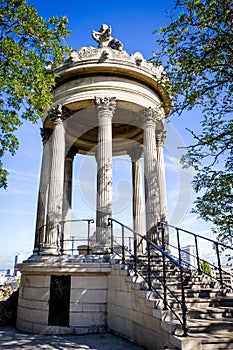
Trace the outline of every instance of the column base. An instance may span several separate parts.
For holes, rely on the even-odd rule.
[[[101,242],[97,242],[93,245],[92,246],[92,254],[96,254],[101,255],[110,254],[111,252],[111,245],[106,243]]]
[[[59,251],[57,246],[45,245],[41,248],[40,255],[45,256],[49,255],[53,255],[56,256],[61,255],[61,252]]]

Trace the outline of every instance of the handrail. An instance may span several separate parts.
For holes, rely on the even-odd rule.
[[[163,300],[163,297],[161,293],[152,286],[151,282],[151,278],[146,279],[146,277],[140,271],[140,269],[137,269],[135,272],[134,270],[135,276],[141,276],[144,281],[148,283],[148,290],[150,291],[154,290],[161,300]],[[180,318],[176,313],[165,300],[164,305],[164,309],[165,311],[168,307],[170,310],[180,323],[182,326],[182,322]],[[150,270],[150,275],[151,275],[157,279],[161,284],[163,283],[163,279],[155,273],[156,272]],[[175,299],[178,303],[178,304],[182,305],[182,304],[175,293],[168,287],[167,289]],[[137,261],[141,263],[140,264],[149,269],[150,269],[150,264],[145,264],[144,261],[137,257]],[[130,256],[134,258],[134,254],[132,254],[129,250],[125,248],[125,249],[129,254]],[[116,250],[115,253],[116,254],[122,258],[122,254],[120,255]],[[122,247],[117,241],[113,241],[120,247]],[[130,263],[127,262],[127,260],[125,260],[125,264],[126,262],[130,268]],[[148,250],[149,253],[147,254],[150,254],[150,250]]]
[[[212,275],[211,273],[211,275],[208,273],[204,273],[206,272],[201,270],[201,274],[203,274],[211,277],[214,281],[219,282],[218,278]],[[189,255],[191,257],[196,258],[196,255],[190,253],[186,251],[181,248],[180,247],[180,251],[184,253]],[[224,268],[222,268],[222,271],[225,275],[232,276],[233,278],[233,274],[228,271],[224,270]],[[209,266],[213,268],[211,269],[217,269],[216,265],[208,261]],[[178,250],[178,248],[172,244],[170,242],[168,245],[173,248],[177,250]],[[227,288],[233,289],[232,287],[227,284],[223,282],[224,286]],[[196,266],[190,263],[187,263],[188,265],[194,269],[196,269]],[[200,261],[207,261],[206,259],[200,258]]]
[[[233,248],[222,243],[211,239],[197,234],[187,230],[174,226],[165,222],[161,222],[160,224],[164,224],[162,225],[176,229],[180,230],[178,231],[182,231],[184,232],[200,238],[211,242],[215,244],[217,243],[217,244],[222,246],[223,247],[227,249],[229,249],[233,250]]]
[[[143,240],[147,241],[159,251],[169,259],[172,263],[176,265],[179,269],[188,274],[190,273],[189,270],[186,269],[169,254],[159,246],[150,240],[146,237],[139,233],[135,231],[126,225],[112,218],[108,218],[109,222],[114,222],[124,227],[133,233],[137,235],[137,236],[142,238]],[[110,227],[110,224],[109,225]]]
[[[58,237],[57,248],[61,255],[62,254],[64,253],[64,242],[67,241],[73,241],[71,240],[65,240],[64,237],[64,227],[65,223],[72,222],[87,222],[88,224],[87,242],[88,241],[87,247],[87,251],[89,255],[90,249],[90,224],[96,222],[92,219],[76,219],[72,220],[64,220],[60,221],[57,223],[55,223],[55,227],[57,227],[58,233]],[[42,240],[41,234],[42,230],[45,226],[46,229],[49,225],[47,224],[45,224],[39,227],[39,237],[38,250],[38,254],[39,256],[41,252],[41,248],[45,242],[45,236]],[[72,251],[73,253],[73,249],[72,247]]]
[[[164,243],[162,248],[144,236],[118,221],[112,218],[109,218],[108,221],[109,226],[111,226],[112,250],[113,254],[114,250],[113,222],[114,222],[121,226],[122,232],[122,254],[121,259],[123,264],[130,264],[125,257],[126,250],[134,260],[134,271],[135,275],[139,274],[143,279],[147,281],[149,291],[150,290],[154,290],[158,296],[162,299],[165,311],[168,307],[169,308],[181,325],[183,330],[183,335],[186,336],[188,331],[187,324],[187,307],[186,305],[184,288],[188,281],[191,276],[189,270],[185,269],[182,265],[163,249],[166,245]],[[143,261],[137,256],[136,244],[134,244],[134,254],[129,252],[124,245],[124,230],[126,229],[132,232],[134,236],[134,241],[139,237],[147,242],[147,264]],[[165,258],[169,259],[173,265],[174,265],[179,269],[180,273],[181,291],[182,289],[181,298],[181,302],[172,290],[167,286],[166,277],[166,271]],[[163,274],[162,278],[155,273],[151,268],[151,247],[158,251],[162,254],[163,262]],[[168,291],[180,305],[182,310],[182,321],[181,319],[169,304],[167,299]],[[162,285],[163,289],[163,297],[157,289],[153,287],[151,278],[152,276],[156,278]],[[148,276],[146,280],[145,278],[137,267],[138,263],[144,265],[148,270]],[[186,276],[185,280],[183,277],[184,273]],[[164,231],[163,233],[163,243],[164,241]]]
[[[184,229],[169,224],[165,222],[161,222],[158,227],[158,229],[163,229],[164,226],[170,227],[176,230],[178,247],[178,251],[179,257],[182,251],[179,245],[179,233],[180,231],[188,234],[193,236],[195,241],[196,255],[195,257],[197,261],[197,269],[199,274],[203,273],[203,271],[201,271],[200,261],[204,259],[199,258],[199,252],[198,247],[197,238],[199,238],[212,243],[215,247],[216,251],[217,263],[217,267],[212,264],[211,265],[218,269],[219,277],[219,282],[221,287],[222,293],[226,287],[232,289],[232,287],[226,284],[223,279],[223,273],[228,274],[226,275],[232,276],[232,274],[223,270],[220,257],[220,252],[219,247],[223,247],[223,248],[232,250],[233,252],[233,247],[231,247],[227,245],[212,239],[200,235]],[[187,254],[192,255],[190,254],[186,252]]]

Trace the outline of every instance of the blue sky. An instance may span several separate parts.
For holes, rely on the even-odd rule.
[[[37,9],[39,14],[45,18],[66,15],[69,19],[69,27],[72,31],[72,36],[67,39],[67,43],[75,49],[79,49],[83,46],[97,46],[91,36],[91,30],[99,30],[101,23],[112,25],[112,36],[117,38],[123,42],[124,48],[129,54],[140,51],[147,60],[152,56],[152,51],[156,50],[155,37],[152,32],[156,29],[169,23],[168,14],[175,2],[171,0],[161,1],[98,1],[58,0],[54,1],[30,0],[27,4],[33,4]],[[40,132],[41,122],[35,125],[26,122],[17,133],[20,143],[20,149],[14,157],[7,155],[4,159],[4,164],[10,173],[7,190],[0,189],[0,219],[1,223],[0,234],[1,241],[0,254],[0,268],[12,267],[15,253],[23,252],[27,258],[32,253],[34,237],[38,187],[42,147]],[[192,143],[192,138],[185,128],[197,130],[200,117],[198,110],[178,118],[172,118],[166,127],[168,133],[165,148],[165,159],[168,199],[170,224],[178,225],[186,229],[209,235],[209,225],[190,214],[194,197],[191,186],[192,176],[191,169],[183,170],[179,163],[180,156],[183,151],[178,148]],[[78,217],[94,217],[93,210],[93,200],[89,196],[87,180],[87,174],[94,174],[95,165],[91,159],[86,160],[81,157],[75,166],[74,197],[82,200],[74,201],[74,211]],[[121,160],[116,159],[113,164],[115,184],[113,189],[114,203],[118,220],[123,218],[131,210],[130,197],[130,191],[124,198],[124,211],[117,210],[120,193],[126,193],[125,186],[129,186],[130,162],[125,158]],[[86,171],[93,168],[93,172]]]

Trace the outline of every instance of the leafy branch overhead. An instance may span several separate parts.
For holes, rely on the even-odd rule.
[[[174,98],[174,108],[173,113],[180,115],[185,111],[194,110],[194,116],[196,106],[202,113],[201,132],[197,133],[193,130],[189,130],[194,138],[193,144],[187,147],[187,154],[182,158],[183,166],[193,166],[196,172],[193,184],[194,190],[199,193],[196,202],[196,207],[193,211],[198,213],[202,218],[215,224],[219,238],[229,244],[232,240],[233,192],[232,186],[233,180],[233,88],[233,0],[223,0],[219,2],[212,0],[178,0],[171,16],[171,24],[155,32],[160,49],[154,55],[155,64],[165,63],[165,69],[172,85]]]
[[[50,104],[52,96],[52,89],[55,77],[52,71],[49,67],[48,62],[53,62],[54,66],[59,64],[70,50],[64,42],[64,38],[71,33],[67,29],[68,21],[66,17],[52,17],[46,21],[39,16],[35,8],[26,4],[26,0],[1,0],[1,6],[0,21],[1,25],[0,34],[1,45],[0,58],[0,84],[1,88],[0,93],[0,187],[7,187],[7,171],[3,167],[2,158],[7,151],[14,155],[19,145],[15,132],[25,119],[35,122],[42,117],[43,111]]]

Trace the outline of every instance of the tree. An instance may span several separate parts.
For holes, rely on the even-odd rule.
[[[197,107],[202,113],[201,130],[200,134],[189,129],[194,139],[193,144],[188,146],[186,155],[182,159],[183,166],[193,166],[196,174],[193,181],[193,188],[198,193],[193,212],[198,213],[200,217],[216,225],[214,230],[219,240],[227,244],[232,243],[233,203],[233,121],[232,117],[233,103],[233,0],[224,0],[217,2],[213,0],[176,0],[176,5],[172,14],[170,25],[155,32],[158,36],[159,51],[153,57],[154,64],[160,64],[165,61],[165,69],[171,84],[165,88],[174,95],[174,109],[172,113],[180,115],[185,111],[193,110]]]
[[[15,133],[25,118],[34,123],[41,117],[45,108],[49,106],[52,97],[51,93],[55,78],[52,70],[47,63],[50,61],[57,65],[64,59],[64,55],[69,52],[69,48],[63,43],[63,39],[71,33],[67,30],[68,21],[66,17],[52,17],[46,21],[39,16],[35,8],[26,4],[26,0],[1,0],[0,25],[1,25],[0,38],[1,42],[0,57],[0,84],[1,88],[0,93],[0,187],[7,188],[7,170],[4,169],[2,159],[6,152],[10,152],[13,156],[20,145]]]
[[[201,259],[201,267],[200,265],[201,269],[202,275],[206,275],[210,277],[210,278],[212,282],[212,272],[209,264],[208,261]]]

